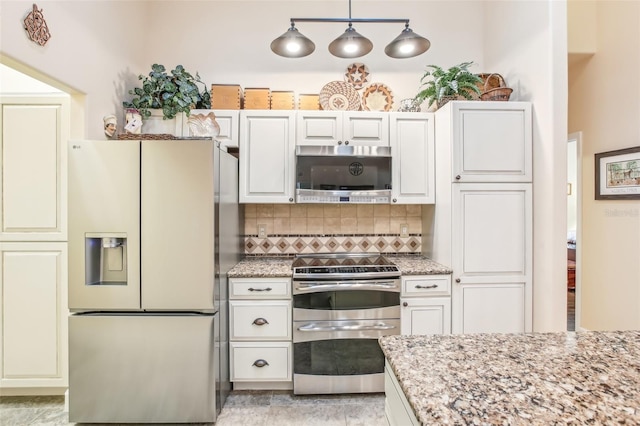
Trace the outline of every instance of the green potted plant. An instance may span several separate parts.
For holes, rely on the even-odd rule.
[[[414,99],[416,104],[420,104],[426,100],[429,108],[435,101],[437,108],[440,108],[450,100],[454,100],[460,97],[469,100],[473,99],[472,92],[479,96],[481,92],[478,85],[483,82],[480,77],[470,72],[468,69],[473,63],[472,61],[453,66],[447,70],[435,65],[427,65],[431,70],[425,72],[421,79],[421,89]],[[425,82],[426,77],[431,77],[431,79]]]
[[[188,116],[192,108],[210,109],[210,94],[205,83],[200,78],[197,72],[194,76],[185,70],[182,65],[178,65],[168,74],[164,66],[159,64],[153,64],[151,71],[147,76],[139,75],[138,79],[142,81],[142,87],[137,87],[129,91],[130,95],[135,95],[132,100],[123,102],[124,108],[136,108],[144,120],[152,116],[151,109],[161,109],[165,120],[174,118],[179,113],[183,112]],[[198,84],[202,84],[205,88],[201,91]]]

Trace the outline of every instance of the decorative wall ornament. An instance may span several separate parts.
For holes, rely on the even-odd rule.
[[[42,9],[38,10],[37,6],[34,2],[32,11],[27,16],[24,20],[24,27],[28,34],[31,40],[41,46],[44,46],[51,37],[51,35],[46,22],[42,13]]]

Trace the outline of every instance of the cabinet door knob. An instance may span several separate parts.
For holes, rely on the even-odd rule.
[[[269,322],[264,318],[256,318],[253,322],[252,324],[260,326],[267,324],[269,324]]]
[[[456,175],[455,178],[456,180],[460,180],[461,178],[461,176],[460,175]]]
[[[349,140],[345,141],[345,145],[349,145],[349,141],[347,141]]]
[[[393,198],[392,202],[395,203],[397,203],[397,199],[395,198]]]
[[[409,306],[408,305],[408,301],[407,303],[406,301],[401,304],[405,307]]]
[[[293,196],[292,198],[291,196],[289,199],[289,202],[293,202],[294,200]]]
[[[460,283],[461,281],[461,279],[460,278],[456,278],[455,281],[456,283]]]
[[[268,366],[269,364],[266,360],[262,359],[258,359],[251,365],[261,368],[265,366]]]
[[[342,143],[342,141],[338,141],[338,145],[341,145]]]

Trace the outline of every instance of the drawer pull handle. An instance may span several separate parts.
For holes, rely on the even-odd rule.
[[[264,318],[256,318],[253,322],[252,324],[260,326],[267,324],[269,324],[269,322]]]
[[[264,288],[256,288],[250,287],[248,290],[253,292],[272,291],[272,288],[268,287]]]
[[[266,360],[262,359],[258,359],[252,364],[253,366],[261,368],[269,365],[269,364]]]
[[[419,284],[415,286],[415,288],[420,289],[431,289],[436,288],[439,286],[436,284],[425,286]]]

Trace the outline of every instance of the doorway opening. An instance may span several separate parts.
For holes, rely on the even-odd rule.
[[[573,331],[580,330],[580,269],[581,264],[580,257],[581,229],[581,197],[582,193],[581,176],[582,136],[581,131],[568,135],[567,154],[567,331]]]

